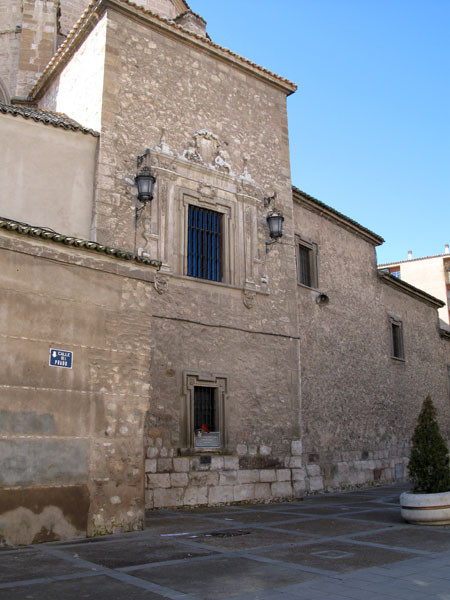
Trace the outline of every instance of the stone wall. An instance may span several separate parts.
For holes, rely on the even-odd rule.
[[[372,244],[333,219],[327,219],[320,210],[312,211],[300,202],[295,204],[296,230],[302,238],[318,244],[318,290],[298,285],[298,308],[300,324],[301,347],[303,460],[306,466],[315,469],[317,490],[403,479],[406,475],[410,438],[422,403],[427,394],[431,395],[440,413],[440,420],[444,435],[450,438],[450,420],[445,374],[446,366],[437,323],[437,307],[379,280],[376,270],[375,250]],[[390,319],[392,315],[403,323],[405,361],[392,358]],[[329,304],[317,303],[318,291],[329,295]]]
[[[9,140],[3,151],[3,167],[0,173],[0,186],[2,193],[0,200],[0,216],[24,222],[34,226],[47,227],[66,235],[90,239],[93,210],[95,163],[98,138],[81,132],[63,130],[52,125],[23,118],[22,115],[0,114],[0,138]]]
[[[163,261],[160,295],[155,299],[152,374],[155,404],[148,416],[146,429],[147,457],[147,506],[174,506],[293,496],[291,440],[298,440],[299,416],[298,345],[294,296],[294,258],[289,244],[292,228],[292,213],[286,114],[286,90],[215,56],[199,44],[186,45],[185,38],[109,10],[106,44],[105,78],[97,196],[97,238],[123,245],[135,240],[142,252]],[[186,371],[224,375],[227,379],[226,413],[228,444],[218,452],[200,452],[185,444],[186,401],[182,380]],[[223,212],[226,227],[224,246],[225,274],[220,284],[185,278],[186,243],[186,207],[191,203]],[[154,200],[135,219],[133,191],[125,180],[135,173],[135,156],[150,147],[150,163],[158,179]],[[263,198],[276,191],[285,215],[285,239],[266,255],[267,225]]]
[[[22,17],[20,2],[12,0],[0,0],[0,102],[9,102],[10,98],[15,93],[17,77],[21,35]]]
[[[56,33],[57,27],[57,0],[22,0],[22,29],[17,81],[15,93],[18,96],[28,96],[32,88],[57,49]]]
[[[0,543],[22,544],[137,529],[143,526],[144,491],[143,486],[143,428],[150,395],[149,371],[151,328],[150,306],[150,285],[155,269],[102,256],[97,253],[6,231],[3,227],[0,231],[0,245],[2,304],[0,315],[0,452],[2,459],[0,478]],[[72,368],[49,367],[50,348],[74,352]]]

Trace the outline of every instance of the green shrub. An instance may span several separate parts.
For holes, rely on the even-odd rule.
[[[410,478],[413,484],[413,492],[434,493],[450,491],[450,476],[449,453],[447,446],[440,432],[436,417],[436,410],[429,395],[423,404],[412,439],[412,446],[410,460],[408,465]]]

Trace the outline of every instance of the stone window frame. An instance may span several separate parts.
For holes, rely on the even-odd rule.
[[[181,411],[181,434],[180,439],[182,447],[179,452],[182,454],[225,453],[228,443],[228,425],[227,421],[228,387],[228,376],[220,373],[209,373],[198,371],[190,370],[183,372],[183,397]],[[217,408],[221,443],[220,447],[213,448],[195,447],[194,442],[194,395],[195,387],[201,387],[216,388],[217,398]]]
[[[401,318],[393,315],[389,315],[390,340],[391,346],[391,358],[398,361],[405,362],[404,334],[403,322]],[[399,346],[397,350],[395,346]],[[398,336],[397,341],[396,338],[397,334]]]
[[[304,237],[297,233],[295,235],[296,252],[297,274],[297,281],[298,285],[312,289],[318,289],[318,279],[319,281],[318,272],[318,244],[312,240]],[[310,281],[311,285],[307,285],[306,283],[302,283],[301,277],[300,247],[307,249],[309,253]]]
[[[234,278],[234,265],[236,264],[237,252],[236,244],[233,243],[233,235],[234,229],[233,225],[235,217],[235,208],[233,204],[221,198],[206,198],[190,190],[181,190],[181,198],[183,214],[183,222],[182,226],[183,236],[182,244],[183,252],[182,274],[191,280],[205,283],[216,284],[229,284],[236,285]],[[204,209],[211,210],[221,215],[222,238],[221,253],[221,278],[218,282],[207,279],[188,276],[188,222],[189,206],[194,206]]]

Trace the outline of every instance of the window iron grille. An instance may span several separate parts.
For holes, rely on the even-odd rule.
[[[194,389],[194,431],[202,430],[207,432],[216,431],[216,404],[215,399],[216,388],[210,387],[196,386]]]
[[[188,239],[187,262],[187,274],[190,276],[215,281],[221,281],[221,244],[222,230],[221,214],[213,211],[193,206],[189,206],[188,215]]]

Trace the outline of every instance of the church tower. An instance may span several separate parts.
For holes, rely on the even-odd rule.
[[[26,98],[29,92],[58,48],[62,44],[73,27],[87,7],[94,2],[87,0],[0,0],[0,102],[9,103],[12,97]],[[135,4],[164,18],[177,21],[184,27],[204,35],[204,21],[191,12],[185,0],[135,0]]]

